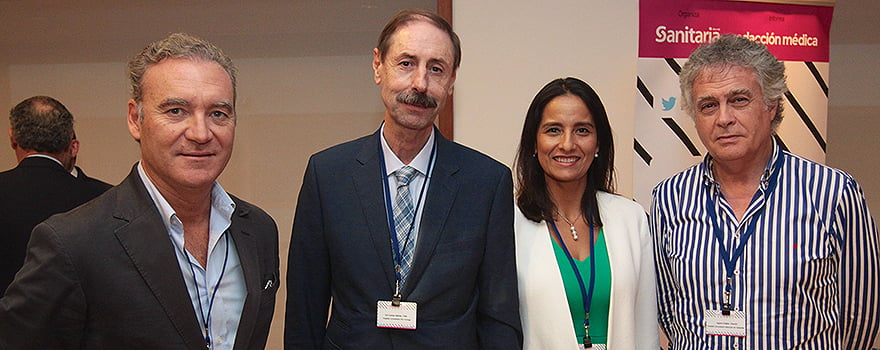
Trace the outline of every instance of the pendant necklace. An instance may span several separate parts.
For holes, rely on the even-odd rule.
[[[561,218],[568,224],[569,224],[571,233],[574,240],[577,241],[579,237],[575,227],[575,222],[580,219],[581,215],[579,212],[578,216],[572,221],[568,220],[558,209],[554,209],[557,215]]]

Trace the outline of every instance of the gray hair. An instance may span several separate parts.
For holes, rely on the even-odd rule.
[[[788,91],[786,84],[785,68],[784,63],[778,60],[764,45],[738,35],[726,34],[711,43],[702,45],[692,52],[688,60],[682,68],[679,78],[682,99],[681,106],[692,118],[695,114],[695,106],[693,106],[691,93],[695,79],[707,68],[726,68],[738,66],[753,70],[761,87],[764,103],[768,108],[777,107],[772,124],[774,131],[782,120],[783,102],[782,96]]]
[[[10,123],[15,141],[22,149],[54,154],[60,153],[66,150],[74,138],[74,117],[62,103],[51,97],[45,96],[33,96],[21,102],[10,110]]]
[[[236,94],[236,69],[229,57],[224,54],[222,50],[205,40],[183,33],[174,33],[163,39],[151,43],[132,59],[128,64],[131,87],[132,97],[138,104],[139,108],[143,98],[142,91],[143,76],[150,65],[156,64],[165,59],[173,58],[177,59],[184,58],[188,59],[212,61],[218,63],[228,74],[232,82],[234,101]]]

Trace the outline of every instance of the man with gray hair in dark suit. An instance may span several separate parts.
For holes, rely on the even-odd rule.
[[[149,45],[128,64],[133,96],[127,103],[127,122],[130,135],[140,144],[141,158],[124,181],[86,205],[46,220],[34,229],[24,265],[0,302],[0,349],[187,349],[264,350],[273,314],[279,267],[277,228],[272,218],[259,208],[227,193],[216,181],[231,157],[237,117],[235,111],[235,68],[223,51],[206,41],[179,32]]]

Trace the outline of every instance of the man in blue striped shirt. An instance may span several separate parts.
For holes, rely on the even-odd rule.
[[[698,135],[709,152],[704,161],[664,181],[655,188],[651,212],[651,227],[655,245],[661,325],[672,349],[868,349],[875,340],[880,322],[880,239],[859,185],[846,173],[799,157],[781,149],[772,136],[782,117],[782,95],[787,91],[783,64],[762,45],[739,36],[727,35],[694,51],[680,73],[682,108],[692,116]]]

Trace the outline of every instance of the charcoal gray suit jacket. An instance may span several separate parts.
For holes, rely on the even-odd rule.
[[[205,349],[205,341],[178,264],[173,245],[157,209],[134,168],[123,182],[87,204],[69,212],[51,217],[34,229],[23,268],[0,301],[0,349]],[[245,280],[247,294],[236,336],[234,350],[264,349],[274,309],[279,267],[277,227],[272,218],[255,206],[232,196],[236,206],[229,231],[238,251]]]

